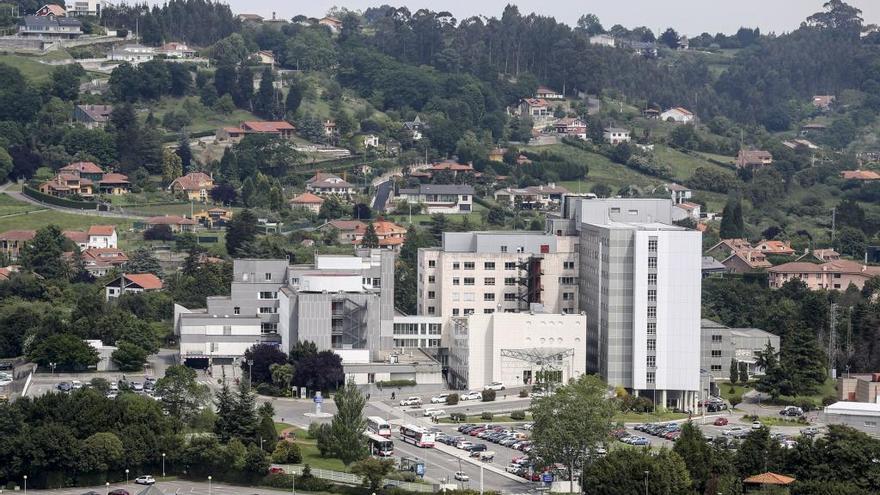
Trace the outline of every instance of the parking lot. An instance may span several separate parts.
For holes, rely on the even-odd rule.
[[[129,389],[135,392],[150,395],[156,379],[152,374],[133,374],[117,372],[103,373],[55,374],[44,374],[34,375],[28,394],[28,396],[37,397],[50,392],[69,392],[76,389],[91,386],[93,379],[98,378],[106,380],[111,389],[107,397],[115,397],[121,387],[125,389],[127,383]]]

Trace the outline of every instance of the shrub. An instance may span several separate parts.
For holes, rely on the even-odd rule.
[[[292,442],[286,441],[279,441],[277,444],[271,456],[272,458],[272,462],[276,464],[297,464],[302,462],[302,456],[298,445]]]
[[[526,416],[524,411],[514,411],[510,413],[511,420],[512,419],[518,421],[524,420]]]
[[[403,387],[407,387],[416,386],[416,380],[388,380],[384,381],[380,381],[375,383],[381,388]]]
[[[812,399],[804,397],[805,398],[800,398],[795,401],[795,405],[802,408],[804,412],[812,411],[817,409],[817,403]]]
[[[276,386],[272,384],[268,383],[259,383],[255,388],[257,393],[261,395],[277,397],[284,394],[283,390]]]
[[[488,402],[495,401],[496,397],[496,392],[491,389],[487,389],[482,391],[481,396],[482,394],[482,401],[484,402]]]
[[[521,390],[520,390],[518,395],[519,395],[520,398],[527,398],[529,394],[529,391],[525,388]]]
[[[455,393],[451,393],[453,394],[449,394],[446,398],[446,404],[449,405],[454,405],[458,404],[460,399],[459,394]]]
[[[465,421],[466,417],[464,413],[456,412],[454,412],[450,414],[450,418],[451,420],[456,422]]]
[[[828,395],[822,398],[822,406],[827,406],[835,403],[838,401],[837,396],[832,394],[833,395]]]
[[[493,413],[486,411],[481,414],[481,419],[486,420],[492,420],[494,416]]]
[[[736,406],[742,402],[742,398],[741,396],[737,394],[738,395],[732,395],[729,399],[730,405],[731,403],[731,408],[736,408]]]

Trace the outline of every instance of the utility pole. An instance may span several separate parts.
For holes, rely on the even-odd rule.
[[[836,207],[835,207],[833,208],[832,209],[832,226],[831,239],[832,243],[833,243],[835,239],[836,225]]]
[[[829,334],[828,345],[828,363],[829,375],[834,379],[836,374],[835,365],[836,341],[836,324],[838,303],[831,303],[830,308]]]

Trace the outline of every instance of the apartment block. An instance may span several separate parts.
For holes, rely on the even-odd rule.
[[[777,353],[781,348],[780,337],[760,329],[754,328],[731,328],[711,320],[703,319],[701,323],[701,369],[709,371],[714,381],[729,380],[731,359],[746,365],[749,376],[756,376],[765,374],[763,368],[757,366],[757,353],[764,351],[768,342]]]

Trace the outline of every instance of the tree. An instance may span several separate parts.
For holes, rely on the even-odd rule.
[[[57,369],[63,371],[80,371],[98,363],[99,359],[97,351],[91,346],[75,335],[67,333],[58,333],[47,337],[35,343],[28,356],[34,362],[46,368],[51,363],[55,363]]]
[[[443,232],[450,231],[448,219],[443,213],[431,214],[431,220],[430,231],[435,241],[435,245],[439,245],[442,241]]]
[[[732,358],[730,363],[729,372],[729,379],[731,385],[735,385],[739,379],[739,375],[738,364],[736,359]]]
[[[294,375],[294,366],[290,364],[279,364],[278,363],[270,365],[270,371],[272,378],[272,383],[283,390],[288,390],[292,382]]]
[[[781,364],[791,388],[790,393],[797,395],[814,394],[825,381],[827,376],[825,364],[827,360],[824,352],[820,347],[816,337],[807,329],[798,328],[786,332],[781,357]]]
[[[585,14],[580,17],[577,22],[577,26],[576,30],[582,32],[588,36],[592,36],[604,33],[605,31],[598,17],[594,14],[590,13],[591,14]]]
[[[174,233],[169,225],[159,224],[160,225],[155,225],[145,230],[143,234],[144,240],[151,241],[171,241],[175,239]]]
[[[9,176],[13,169],[14,164],[12,158],[7,151],[7,150],[0,146],[0,179],[5,178]]]
[[[50,76],[51,86],[51,94],[63,100],[70,101],[76,100],[79,95],[80,78],[85,75],[85,71],[81,65],[77,63],[70,65],[56,66],[52,71]]]
[[[282,365],[287,363],[288,357],[276,346],[265,344],[259,344],[251,347],[245,351],[244,359],[241,362],[241,370],[249,374],[249,380],[253,383],[273,383],[273,375],[271,371],[272,366],[278,364]],[[250,361],[254,364],[249,365]]]
[[[371,221],[367,226],[364,232],[361,242],[361,247],[366,248],[380,248],[379,239],[376,232],[374,224]]]
[[[166,186],[170,184],[176,179],[182,176],[184,170],[182,160],[180,156],[169,148],[165,148],[163,152],[162,171],[162,176],[163,184]]]
[[[630,495],[644,493],[646,476],[649,480],[650,493],[659,494],[691,494],[691,482],[686,464],[679,455],[669,450],[650,451],[646,449],[613,449],[606,456],[590,462],[585,462],[581,479],[582,488],[593,493],[600,493],[604,495]]]
[[[351,464],[350,471],[354,474],[363,477],[363,483],[370,491],[374,493],[378,491],[382,483],[383,479],[395,469],[395,461],[392,459],[382,459],[374,457],[368,457]]]
[[[680,436],[676,440],[672,450],[682,458],[698,493],[705,493],[705,487],[713,461],[713,451],[708,445],[700,429],[689,421],[682,425]]]
[[[660,36],[658,40],[661,43],[672,49],[677,49],[679,46],[679,41],[680,37],[678,33],[674,29],[670,27],[664,32]]]
[[[51,224],[38,230],[33,240],[25,245],[21,252],[21,262],[24,267],[48,279],[67,279],[70,274],[70,269],[62,254],[73,249],[69,240],[64,237],[59,227]]]
[[[248,109],[252,109],[252,102],[254,94],[253,85],[253,74],[248,66],[240,66],[237,71],[235,87],[232,96],[233,100],[238,108]]]
[[[181,365],[172,365],[166,369],[164,377],[159,379],[156,384],[156,394],[160,397],[163,407],[172,418],[177,418],[184,422],[189,422],[210,399],[210,391],[206,385],[200,384],[197,380],[197,375],[194,369]]]
[[[279,441],[276,445],[271,457],[272,457],[272,462],[278,464],[298,464],[302,462],[302,455],[298,445],[293,442],[284,440],[286,441]]]
[[[340,199],[336,195],[328,196],[321,205],[318,216],[319,218],[324,219],[331,220],[343,218],[346,214],[346,210]]]
[[[304,91],[303,83],[296,79],[291,81],[289,89],[285,102],[285,108],[287,117],[290,118],[297,113],[303,98],[303,89]]]
[[[254,99],[254,112],[261,117],[268,119],[274,119],[279,117],[279,106],[275,95],[274,80],[274,75],[271,68],[267,66],[262,73],[258,91]]]
[[[177,148],[175,151],[176,155],[181,159],[182,173],[189,173],[192,169],[193,154],[190,145],[189,136],[185,133],[181,133]]]
[[[310,390],[317,390],[326,391],[336,387],[343,382],[345,378],[340,357],[331,351],[322,351],[316,354],[306,356],[295,362],[294,361],[295,369],[293,382],[296,386],[305,387]]]
[[[722,239],[741,238],[744,236],[744,228],[742,214],[741,200],[738,195],[729,195],[727,202],[722,212],[722,219],[719,234]]]
[[[257,218],[250,210],[245,209],[234,216],[227,226],[226,245],[227,251],[230,256],[235,256],[242,247],[247,243],[252,242],[256,239],[257,231]]]
[[[739,364],[738,370],[739,372],[739,382],[743,384],[748,384],[749,379],[748,368],[748,364],[744,362]]]
[[[124,266],[124,271],[132,273],[151,273],[161,278],[163,271],[158,259],[154,256],[150,250],[142,247],[137,249],[129,254],[129,259]]]
[[[366,425],[363,415],[363,410],[366,404],[366,400],[353,381],[349,381],[333,396],[337,411],[331,422],[330,431],[333,448],[333,455],[338,458],[346,465],[365,458],[369,454],[363,435]]]
[[[486,217],[486,221],[490,224],[495,225],[504,225],[506,217],[504,209],[500,207],[495,206],[490,209]]]
[[[126,341],[121,341],[117,343],[117,348],[111,355],[112,360],[116,363],[120,370],[125,371],[138,371],[142,370],[148,356],[148,352],[144,349],[137,345]]]
[[[612,427],[611,420],[615,412],[613,403],[605,398],[606,386],[601,379],[593,375],[583,375],[577,379],[559,388],[553,396],[539,399],[533,403],[532,410],[534,421],[533,433],[534,447],[538,456],[546,463],[560,463],[566,466],[572,474],[578,466],[583,471],[587,464],[589,456],[607,439]],[[575,492],[572,480],[569,492]]]
[[[91,435],[83,441],[82,446],[79,452],[79,469],[87,473],[102,473],[117,468],[121,465],[120,461],[124,458],[124,448],[122,443],[118,436],[111,432],[99,432]]]

